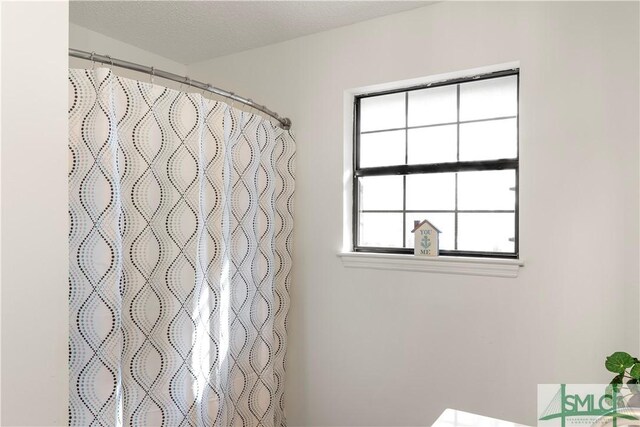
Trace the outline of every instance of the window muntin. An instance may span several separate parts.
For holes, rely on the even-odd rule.
[[[440,229],[440,252],[444,255],[502,257],[518,257],[518,69],[489,74],[389,92],[360,95],[355,98],[355,118],[353,244],[354,251],[412,253],[413,239],[411,232],[414,220],[427,218]]]

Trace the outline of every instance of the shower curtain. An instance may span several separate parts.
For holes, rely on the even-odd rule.
[[[115,76],[107,68],[91,70],[70,70],[69,144],[70,248],[70,391],[69,424],[75,426],[285,426],[283,406],[284,366],[291,260],[294,139],[291,134],[261,117],[200,96]]]

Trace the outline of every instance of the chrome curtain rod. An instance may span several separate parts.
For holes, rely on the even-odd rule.
[[[286,130],[290,129],[292,121],[288,118],[282,118],[277,113],[270,110],[265,106],[257,104],[253,100],[245,98],[230,92],[215,87],[208,84],[193,80],[186,76],[181,76],[165,71],[130,62],[123,60],[112,58],[108,55],[102,55],[71,48],[69,50],[69,56],[115,66],[148,74],[204,90],[209,92],[238,102],[260,111],[269,116],[276,119],[281,127]]]

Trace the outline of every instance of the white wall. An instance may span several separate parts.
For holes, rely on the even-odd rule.
[[[1,303],[2,375],[2,418],[0,422],[3,426],[43,426],[66,425],[68,401],[68,273],[67,238],[68,234],[67,163],[67,104],[68,100],[67,41],[68,8],[66,2],[2,2],[2,127],[1,165],[2,219],[2,299]]]
[[[513,2],[481,3],[443,2],[422,8],[190,66],[188,74],[253,98],[293,120],[298,143],[295,246],[286,401],[290,425],[428,425],[447,406],[536,425],[536,384],[566,382],[590,383],[609,380],[603,365],[604,357],[617,349],[638,353],[639,249],[638,81],[639,9],[638,3],[552,2]],[[343,94],[346,89],[468,69],[513,61],[521,63],[521,190],[521,252],[525,265],[517,280],[390,271],[345,269],[336,255],[342,247],[343,141]]]
[[[439,3],[425,8],[331,31],[189,67],[188,75],[249,96],[292,118],[298,141],[294,288],[289,328],[287,402],[290,425],[427,425],[445,406],[454,407],[535,424],[535,384],[547,382],[586,382],[607,380],[602,358],[616,349],[638,351],[638,37],[638,3]],[[513,61],[521,62],[521,247],[526,266],[516,280],[344,269],[336,256],[342,239],[342,98],[345,89]],[[65,3],[4,3],[2,7],[2,425],[62,425],[66,422],[67,374],[66,142],[67,138],[67,11]],[[92,45],[75,44],[72,28],[72,47],[104,53]],[[592,251],[594,238],[607,252]],[[591,235],[594,224],[605,232]],[[107,45],[112,56],[124,55]],[[47,84],[32,84],[45,76]]]

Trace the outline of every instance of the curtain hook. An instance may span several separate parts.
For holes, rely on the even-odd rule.
[[[110,55],[104,55],[109,59],[110,63],[110,72],[113,73],[113,61]]]
[[[183,88],[183,84],[184,86],[188,80],[188,78],[186,75],[181,82],[180,80],[180,85],[178,90],[181,92],[184,92]]]
[[[234,108],[235,98],[235,94],[233,92],[229,92],[230,94],[231,103],[230,107],[233,108]]]
[[[154,66],[151,67],[150,78],[150,82],[153,86],[154,82],[154,78],[155,72]]]
[[[95,51],[91,52],[90,60],[92,63],[92,71],[95,70],[95,59],[94,61],[95,52],[93,52]]]

